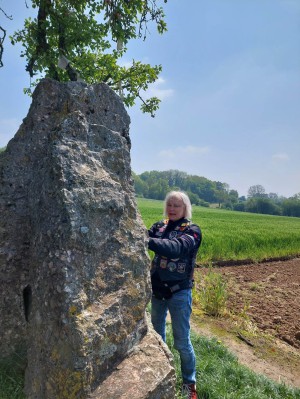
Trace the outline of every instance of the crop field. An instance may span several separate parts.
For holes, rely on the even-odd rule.
[[[264,259],[277,258],[300,255],[300,218],[265,215],[224,210],[193,206],[193,212],[192,221],[200,226],[203,235],[203,239],[197,260],[197,264],[208,264],[212,262],[227,260],[243,260],[260,261]],[[152,200],[139,198],[138,197],[137,201],[140,212],[147,229],[156,221],[163,219],[163,201]]]

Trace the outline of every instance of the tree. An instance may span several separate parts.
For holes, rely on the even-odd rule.
[[[296,217],[300,217],[300,200],[294,197],[294,198],[285,199],[282,204],[282,211],[283,215],[288,216]]]
[[[148,190],[149,192],[148,186],[140,177],[133,172],[132,174],[133,176],[135,192],[138,197],[148,197]]]
[[[275,202],[275,203],[279,202],[279,197],[277,193],[269,193],[268,196],[268,198]]]
[[[189,197],[191,204],[195,205],[199,205],[200,203],[200,201],[198,195],[190,191],[187,191],[187,194]]]
[[[233,207],[233,210],[243,212],[245,211],[245,202],[237,202],[239,203],[235,203]]]
[[[167,181],[161,179],[153,183],[149,186],[149,198],[157,199],[159,200],[163,200],[165,197],[168,191],[170,191],[170,187],[168,186]]]
[[[219,209],[221,207],[221,203],[224,203],[228,196],[225,190],[215,190],[215,195],[214,193],[215,198],[217,201],[219,205]]]
[[[248,197],[251,198],[261,198],[266,196],[265,192],[265,188],[261,185],[252,185],[254,186],[250,186],[250,188],[248,190]]]
[[[237,191],[233,190],[229,190],[229,185],[225,183],[211,181],[203,177],[193,175],[189,175],[185,172],[182,172],[178,170],[169,170],[167,171],[151,171],[144,172],[138,176],[149,188],[148,193],[149,198],[160,199],[170,190],[182,190],[188,193],[193,203],[205,206],[209,203],[216,202],[218,194],[223,195],[224,199],[229,201],[230,203],[234,203],[237,201],[238,195]],[[141,195],[142,191],[146,192],[145,188],[141,189],[141,183],[135,178],[136,194]]]
[[[6,38],[6,31],[0,24],[0,68],[3,67],[3,60],[2,62],[3,56],[4,46],[3,46],[5,38]],[[11,20],[12,18],[12,16],[9,16],[0,6],[0,13],[3,14],[6,18]]]
[[[235,190],[231,189],[229,192],[229,197],[231,201],[232,202],[236,203],[237,202],[239,197],[238,192],[239,191]]]
[[[280,214],[280,208],[273,202],[269,198],[257,197],[252,197],[246,202],[245,206],[245,210],[248,212],[259,213],[263,214],[278,215]]]
[[[160,100],[156,97],[145,100],[142,96],[142,92],[148,89],[149,84],[155,82],[162,69],[160,65],[152,66],[133,60],[132,65],[128,67],[117,64],[127,50],[126,46],[130,40],[140,38],[145,40],[148,30],[148,22],[153,21],[156,25],[159,33],[166,32],[163,9],[155,4],[162,0],[31,0],[33,8],[38,9],[37,18],[33,19],[29,18],[25,20],[24,28],[14,33],[11,38],[12,44],[20,42],[24,49],[21,54],[27,61],[26,69],[35,80],[32,85],[36,84],[40,77],[44,75],[59,81],[75,80],[83,80],[88,83],[105,82],[120,95],[127,106],[133,106],[137,98],[141,100],[141,108],[143,112],[149,112],[153,116],[159,105]]]

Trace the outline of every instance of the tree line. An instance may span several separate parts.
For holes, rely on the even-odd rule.
[[[172,190],[180,190],[184,191],[188,194],[192,204],[207,207],[217,204],[219,208],[238,211],[265,214],[296,217],[300,217],[300,192],[289,198],[273,193],[266,193],[264,187],[260,185],[254,185],[249,188],[247,198],[244,196],[239,196],[238,191],[230,189],[228,184],[217,181],[212,181],[204,177],[193,175],[189,175],[185,172],[174,170],[166,171],[148,171],[138,175],[133,172],[134,185],[136,196],[151,199],[163,200],[168,192]],[[0,148],[1,153],[6,148]]]
[[[264,187],[260,185],[254,185],[249,188],[247,197],[243,196],[239,196],[237,190],[230,189],[228,184],[222,182],[209,180],[207,178],[195,175],[189,175],[185,172],[177,170],[170,170],[166,171],[149,171],[138,174],[133,173],[135,191],[137,196],[152,199],[163,200],[167,192],[174,190],[181,190],[186,192],[190,197],[192,204],[209,207],[216,204],[220,208],[239,211],[265,214],[300,217],[300,193],[288,198],[279,195],[275,193],[266,193]]]

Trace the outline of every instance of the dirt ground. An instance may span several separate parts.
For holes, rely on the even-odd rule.
[[[203,335],[214,336],[222,340],[225,345],[238,356],[239,361],[258,373],[263,374],[276,381],[283,382],[291,386],[300,387],[300,258],[289,260],[237,266],[224,266],[214,270],[222,274],[227,284],[228,290],[227,308],[231,316],[218,318],[197,315],[193,315],[193,328]],[[204,274],[204,269],[196,269],[196,273]]]

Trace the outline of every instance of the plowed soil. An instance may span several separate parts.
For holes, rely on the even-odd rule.
[[[237,354],[241,361],[255,371],[262,373],[277,381],[282,381],[300,388],[300,258],[295,259],[238,266],[224,266],[213,270],[222,274],[227,284],[228,290],[227,308],[232,316],[239,316],[240,320],[247,320],[249,328],[249,333],[240,333],[235,324],[236,318],[228,318],[194,317],[195,327],[200,333],[222,337],[225,344]],[[206,270],[196,268],[196,273],[205,274]]]

